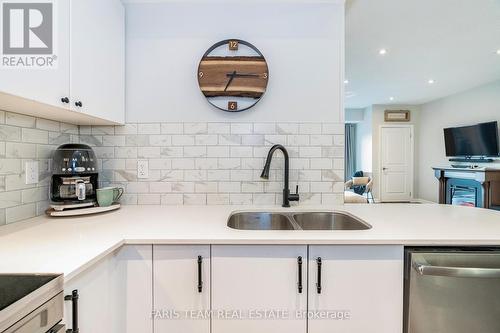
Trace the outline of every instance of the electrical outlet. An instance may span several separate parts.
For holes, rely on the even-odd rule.
[[[38,175],[39,177],[39,172],[38,161],[26,161],[25,164],[25,184],[37,184],[39,180]]]
[[[137,177],[140,179],[145,179],[149,178],[149,165],[148,160],[138,160],[137,163]]]

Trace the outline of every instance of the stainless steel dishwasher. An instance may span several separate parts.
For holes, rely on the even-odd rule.
[[[472,332],[491,333],[500,333],[500,248],[407,248],[405,252],[405,290],[404,333],[468,333]]]

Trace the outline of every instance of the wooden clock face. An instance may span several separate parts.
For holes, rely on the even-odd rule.
[[[269,77],[269,72],[265,59],[258,49],[249,43],[238,39],[231,39],[222,41],[215,44],[205,53],[200,62],[198,69],[198,80],[201,91],[210,103],[214,106],[224,111],[233,112],[237,112],[246,110],[254,106],[262,97],[266,90]]]

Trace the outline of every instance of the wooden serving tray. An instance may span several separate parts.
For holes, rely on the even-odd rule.
[[[55,210],[52,208],[46,210],[46,214],[50,216],[59,217],[63,217],[76,216],[93,214],[105,212],[115,210],[120,208],[122,206],[118,203],[106,207],[102,207],[98,206],[85,208],[76,209],[72,209],[60,211]]]

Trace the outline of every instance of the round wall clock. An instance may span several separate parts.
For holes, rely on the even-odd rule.
[[[245,41],[237,39],[230,39],[221,41],[213,45],[203,56],[200,62],[197,75],[200,88],[203,94],[212,105],[224,111],[233,112],[238,112],[246,110],[254,106],[262,97],[266,90],[269,77],[269,73],[266,61],[261,52],[251,44]]]

